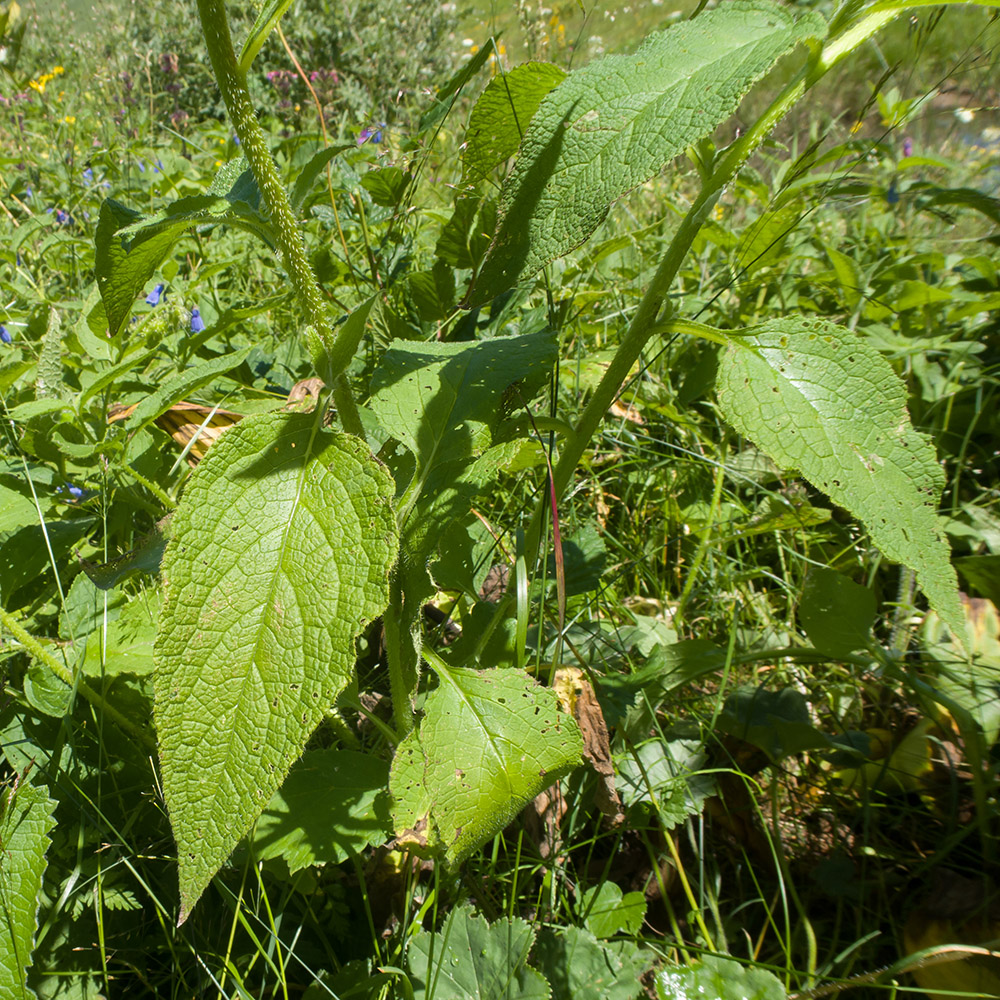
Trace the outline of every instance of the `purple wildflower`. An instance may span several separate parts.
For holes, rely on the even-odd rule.
[[[908,157],[912,156],[913,152],[913,142],[911,138],[908,137],[904,139],[903,148],[903,156]]]
[[[7,344],[11,344],[13,339],[12,335],[4,325],[0,324],[0,342]]]
[[[193,333],[199,333],[205,329],[205,325],[200,315],[199,308],[193,308],[191,313],[190,328]]]
[[[74,221],[71,215],[61,209],[55,209],[55,217],[58,224],[63,226],[72,225]]]
[[[93,171],[91,167],[87,167],[82,174],[84,181],[89,184],[93,182]]]
[[[151,306],[155,306],[159,304],[165,285],[162,283],[158,283],[155,287],[153,291],[147,296],[145,301]]]

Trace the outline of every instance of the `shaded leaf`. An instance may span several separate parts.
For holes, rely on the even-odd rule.
[[[729,959],[706,954],[701,961],[691,966],[671,966],[660,971],[656,979],[656,987],[659,1000],[688,1000],[693,997],[710,997],[714,1000],[785,1000],[787,995],[779,980],[772,974],[764,970],[747,967]]]
[[[871,631],[876,615],[876,600],[873,592],[834,570],[823,567],[811,566],[807,574],[798,611],[799,621],[814,647],[834,655],[845,656],[868,645],[871,639]]]
[[[556,931],[546,928],[539,936],[535,951],[537,962],[559,1000],[632,1000],[642,992],[641,974],[654,963],[654,954],[636,947],[632,942],[609,943],[598,941],[590,931],[570,926]]]

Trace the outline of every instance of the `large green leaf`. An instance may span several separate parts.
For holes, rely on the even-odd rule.
[[[490,429],[499,422],[502,395],[514,381],[534,379],[548,371],[556,357],[555,337],[550,334],[534,334],[469,343],[409,342],[396,343],[386,352],[372,379],[372,393],[369,404],[386,431],[413,451],[419,475],[427,475],[437,462],[482,454],[491,442]]]
[[[693,997],[703,997],[715,1000],[785,1000],[786,993],[779,980],[768,971],[746,967],[735,961],[711,955],[705,955],[701,961],[692,966],[672,966],[664,968],[658,975],[656,981],[657,994],[660,1000],[688,1000]]]
[[[174,518],[163,565],[166,598],[157,637],[156,714],[164,792],[178,846],[183,921],[208,882],[281,783],[314,728],[353,674],[355,636],[387,605],[388,575],[397,551],[392,479],[356,437],[317,429],[312,414],[269,414],[247,418],[222,436],[195,471]]]
[[[291,5],[294,0],[268,0],[259,13],[241,49],[238,63],[240,71],[245,74],[249,69],[262,46],[283,15]]]
[[[420,725],[398,746],[390,774],[390,787],[394,800],[394,821],[400,840],[416,847],[442,851],[449,861],[458,862],[506,826],[529,801],[579,763],[583,742],[573,717],[560,711],[555,693],[516,669],[475,670],[451,668],[428,653],[429,661],[438,674],[439,686],[428,696]]]
[[[27,972],[30,967],[45,864],[45,855],[50,843],[49,834],[55,824],[53,813],[56,805],[44,789],[35,787],[27,777],[22,777],[16,788],[8,787],[0,791],[0,890],[0,1000],[23,1000],[37,995],[27,985]]]
[[[544,97],[566,77],[566,72],[555,64],[543,62],[527,62],[493,78],[477,101],[470,116],[463,155],[463,182],[476,183],[485,177],[494,167],[515,154],[529,124]]]
[[[526,964],[535,937],[531,925],[518,918],[503,918],[491,925],[483,918],[474,915],[467,904],[453,909],[438,932],[421,931],[409,939],[407,961],[416,1000],[548,1000],[551,992],[543,976]]]
[[[826,33],[822,17],[810,11],[797,19],[791,9],[766,0],[733,0],[648,38],[633,54],[608,56],[572,73],[542,101],[525,134],[516,165],[505,182],[501,198],[499,226],[487,258],[469,297],[472,304],[483,304],[550,261],[582,244],[603,220],[612,202],[653,175],[691,144],[708,135],[734,112],[744,93],[784,54],[799,42]]]
[[[824,321],[787,317],[733,336],[719,363],[718,396],[724,417],[785,469],[797,469],[803,476],[862,521],[876,546],[889,558],[912,568],[930,603],[956,635],[963,636],[965,626],[957,592],[957,580],[936,511],[944,477],[930,442],[910,426],[904,386],[887,362],[872,346],[849,330]]]

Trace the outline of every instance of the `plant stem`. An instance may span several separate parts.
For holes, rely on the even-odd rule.
[[[108,703],[106,699],[80,678],[74,678],[73,673],[38,642],[10,613],[0,607],[0,623],[21,645],[30,656],[43,663],[61,680],[69,686],[75,689],[124,731],[138,740],[150,751],[155,751],[157,745],[151,736]]]
[[[213,69],[234,128],[267,207],[282,260],[290,280],[305,308],[314,335],[308,338],[312,359],[318,373],[333,390],[338,413],[345,430],[364,438],[364,433],[355,402],[343,374],[350,357],[343,361],[344,351],[330,325],[319,285],[309,262],[304,240],[267,145],[266,137],[258,122],[246,83],[245,74],[239,67],[233,47],[223,0],[198,0],[199,14]]]

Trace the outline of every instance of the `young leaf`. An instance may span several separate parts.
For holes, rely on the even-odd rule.
[[[355,437],[316,429],[313,414],[271,414],[246,418],[220,438],[194,472],[172,523],[172,536],[163,559],[165,602],[157,637],[156,714],[164,792],[178,846],[183,921],[211,878],[279,786],[312,731],[353,674],[355,636],[387,605],[388,575],[398,550],[391,477]]]
[[[794,469],[863,522],[874,543],[888,558],[912,568],[932,607],[958,636],[963,636],[965,627],[957,592],[957,579],[935,509],[943,484],[943,475],[929,441],[909,425],[904,386],[879,352],[851,331],[824,321],[784,318],[733,337],[719,362],[718,400],[725,419],[785,469]]]
[[[482,305],[549,262],[582,244],[603,220],[612,202],[653,175],[691,144],[708,135],[731,115],[746,92],[777,60],[799,42],[825,33],[822,17],[810,11],[797,19],[789,9],[769,0],[734,0],[650,37],[633,54],[608,56],[572,73],[542,101],[524,137],[516,165],[503,185],[499,226],[483,268],[469,296],[470,305]]]
[[[814,646],[835,655],[847,655],[867,646],[876,615],[876,599],[872,590],[829,568],[814,566],[808,570],[798,613],[799,622]]]
[[[448,862],[457,863],[507,825],[524,805],[581,761],[582,739],[574,717],[559,711],[556,695],[516,669],[475,670],[446,667],[437,657],[429,657],[441,683],[427,698],[424,716],[417,729],[398,746],[390,774],[390,787],[394,800],[394,822],[400,841],[416,846],[442,850]]]
[[[492,79],[474,106],[466,132],[466,143],[463,155],[463,183],[475,184],[482,179],[496,166],[515,154],[526,130],[543,98],[567,76],[566,72],[550,62],[528,62]]]
[[[241,49],[238,62],[240,71],[245,74],[249,69],[260,49],[280,19],[292,4],[293,0],[268,0],[259,13]]]
[[[453,909],[438,932],[421,931],[411,938],[407,950],[407,961],[416,1000],[547,1000],[551,993],[543,976],[526,964],[535,937],[531,925],[517,918],[503,918],[492,924],[472,913],[471,907],[466,904]]]
[[[15,788],[9,787],[0,792],[0,909],[3,915],[0,931],[0,997],[26,999],[37,995],[27,985],[27,973],[31,963],[43,875],[46,867],[45,854],[50,844],[49,834],[55,825],[54,812],[56,804],[43,788],[37,788],[25,776]]]

